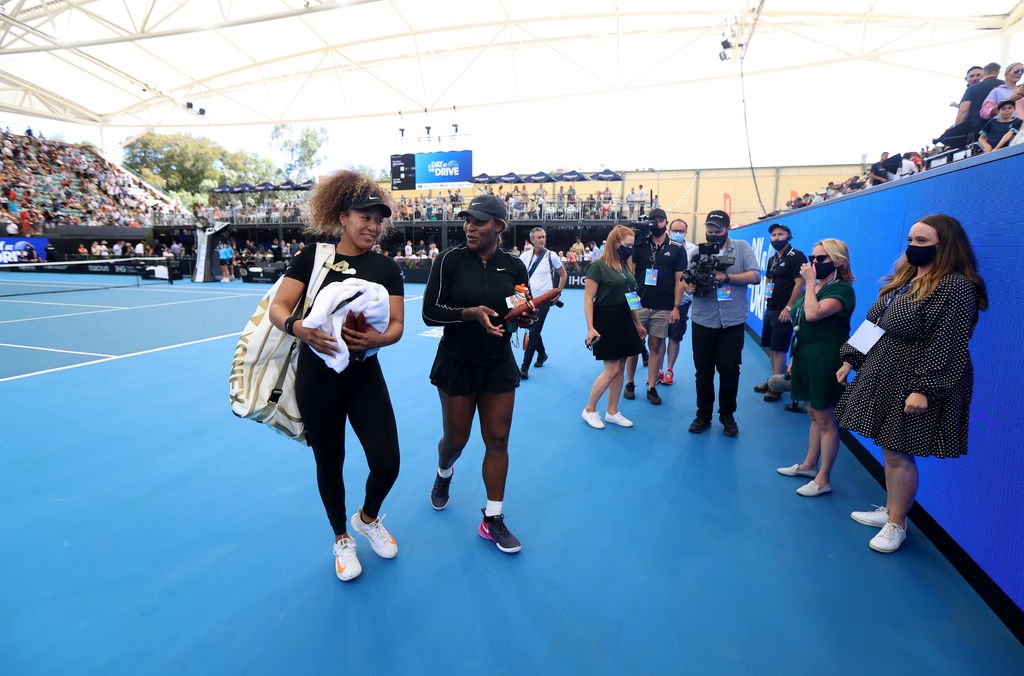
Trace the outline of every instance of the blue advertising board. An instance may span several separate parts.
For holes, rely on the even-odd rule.
[[[0,242],[0,264],[5,264],[22,262],[45,261],[48,238],[16,237],[1,237]]]
[[[417,153],[415,157],[415,177],[416,189],[429,189],[467,187],[471,185],[470,180],[472,176],[472,151],[447,151],[443,152]]]
[[[1020,177],[1024,175],[1024,145],[967,160],[734,230],[730,236],[750,242],[764,267],[769,254],[769,224],[783,223],[793,231],[795,246],[809,255],[816,241],[837,237],[849,246],[857,303],[851,325],[858,327],[878,293],[881,277],[890,274],[905,248],[910,227],[925,215],[943,213],[959,219],[969,236],[990,295],[990,310],[982,312],[970,346],[975,370],[968,453],[957,459],[918,458],[921,480],[917,501],[1019,607],[1024,607],[1024,460],[1021,448],[1020,402],[1024,399],[1024,371],[1018,358],[1024,315],[1024,287],[1021,283],[1020,263],[1024,258],[1024,212],[1017,197]],[[764,283],[750,293],[749,327],[760,333],[764,306]],[[882,450],[869,439],[859,440],[880,461]],[[862,501],[851,501],[850,509],[868,508]]]

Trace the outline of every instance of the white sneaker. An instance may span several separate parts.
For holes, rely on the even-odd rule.
[[[633,422],[626,418],[619,412],[614,414],[608,413],[605,414],[604,419],[606,422],[628,428],[634,426]]]
[[[806,484],[796,489],[796,493],[805,497],[815,497],[832,492],[831,484],[823,488],[816,482],[812,480]]]
[[[850,514],[851,518],[856,521],[863,524],[880,528],[886,525],[888,521],[888,511],[886,506],[874,506],[877,508],[873,511],[855,511]]]
[[[383,525],[382,520],[387,515],[381,515],[370,524],[363,523],[361,516],[361,508],[351,517],[351,523],[354,530],[368,539],[375,553],[383,558],[390,559],[395,557],[398,552],[398,546],[395,540]]]
[[[357,546],[355,541],[351,536],[335,542],[333,550],[335,555],[336,573],[339,580],[344,581],[348,581],[353,579],[361,574],[362,569],[356,553]]]
[[[883,553],[892,553],[899,549],[906,538],[906,531],[897,524],[889,522],[884,525],[878,534],[875,535],[869,542],[869,546],[876,551]]]
[[[602,421],[599,413],[595,411],[591,412],[584,409],[581,415],[582,419],[591,427],[597,429],[604,429],[605,425]]]
[[[818,474],[815,470],[799,470],[799,464],[795,464],[791,466],[783,468],[777,468],[777,473],[787,476],[813,478]]]

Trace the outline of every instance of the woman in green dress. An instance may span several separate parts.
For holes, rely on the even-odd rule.
[[[807,290],[794,303],[791,314],[794,319],[795,343],[791,363],[793,400],[808,402],[806,409],[811,419],[807,457],[802,463],[777,470],[780,475],[810,477],[811,481],[797,489],[799,496],[814,497],[832,492],[830,473],[838,453],[839,431],[833,410],[843,394],[844,387],[836,380],[835,373],[841,365],[839,350],[849,337],[851,317],[855,304],[854,282],[847,245],[838,239],[825,239],[815,245],[809,262],[799,269]]]

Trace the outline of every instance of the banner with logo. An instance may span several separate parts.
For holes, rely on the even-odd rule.
[[[416,153],[415,158],[415,181],[416,189],[437,189],[463,187],[469,187],[472,174],[472,151],[450,151],[444,152]]]
[[[1,237],[0,242],[0,264],[6,264],[24,262],[38,262],[46,260],[46,247],[48,242],[48,238],[14,237]]]

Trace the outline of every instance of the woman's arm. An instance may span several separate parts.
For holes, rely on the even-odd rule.
[[[389,309],[390,315],[388,325],[383,334],[368,326],[366,332],[358,332],[348,327],[343,327],[343,338],[350,349],[361,351],[369,349],[385,347],[397,343],[401,338],[404,332],[404,297],[392,295],[389,299]]]
[[[424,322],[429,326],[442,326],[464,322],[463,307],[450,307],[446,303],[452,284],[457,260],[452,257],[453,249],[449,249],[435,259],[431,267],[426,288],[424,292],[422,315]]]
[[[269,310],[271,323],[281,331],[285,331],[285,324],[296,306],[304,300],[306,284],[292,278],[285,278],[274,299]],[[292,325],[292,334],[318,352],[333,356],[338,348],[336,339],[318,330],[304,327],[300,321],[294,321]]]
[[[807,321],[812,322],[816,322],[831,316],[844,309],[842,301],[837,298],[826,298],[819,301],[814,293],[805,294],[804,309],[804,315]]]

